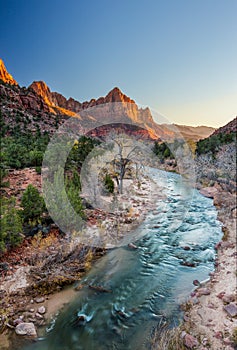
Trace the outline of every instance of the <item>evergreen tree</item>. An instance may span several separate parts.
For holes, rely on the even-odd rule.
[[[19,244],[22,240],[22,221],[15,207],[15,200],[14,198],[8,199],[2,198],[1,201],[1,205],[0,228],[0,253],[4,252],[5,250],[15,246]]]
[[[114,183],[110,175],[108,174],[106,174],[104,180],[104,184],[105,188],[109,193],[113,193],[114,191]]]
[[[34,186],[30,184],[27,188],[23,194],[21,202],[21,205],[23,209],[22,212],[22,216],[25,222],[29,222],[31,220],[35,220],[39,219],[39,218],[46,209],[45,206],[44,199],[40,196],[39,192]]]

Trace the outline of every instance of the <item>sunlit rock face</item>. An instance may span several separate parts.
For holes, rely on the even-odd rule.
[[[43,98],[43,99],[48,105],[55,106],[54,100],[53,100],[51,92],[49,88],[45,82],[43,81],[35,81],[28,87],[34,90],[37,94]]]
[[[14,78],[13,78],[11,74],[9,74],[7,70],[6,69],[6,68],[2,59],[0,59],[0,79],[5,83],[12,85],[18,85],[18,84]]]

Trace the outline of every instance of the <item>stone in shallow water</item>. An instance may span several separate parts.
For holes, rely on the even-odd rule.
[[[16,334],[21,335],[33,336],[37,336],[36,330],[34,324],[32,323],[21,323],[17,325],[15,329]]]
[[[224,307],[224,309],[228,314],[229,316],[233,317],[237,315],[237,308],[235,304],[232,303],[228,304],[228,305]]]
[[[131,243],[130,244],[129,242],[128,247],[132,249],[137,249],[138,248],[135,244]]]
[[[198,286],[200,286],[200,282],[196,279],[194,280],[193,281],[193,285]]]

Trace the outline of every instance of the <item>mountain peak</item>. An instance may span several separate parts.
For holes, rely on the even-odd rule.
[[[5,83],[12,85],[18,85],[18,84],[14,78],[13,78],[11,74],[9,74],[6,68],[2,59],[0,57],[0,79]]]
[[[109,92],[114,93],[118,93],[123,94],[122,91],[117,87],[115,87]]]
[[[53,106],[54,106],[54,102],[52,98],[51,92],[49,88],[45,82],[43,81],[35,81],[28,87],[34,90],[38,95],[42,97],[46,104]]]
[[[50,90],[49,89],[47,85],[44,81],[33,81],[33,83],[29,86],[32,88],[38,87],[39,88],[46,89]]]
[[[105,100],[106,103],[111,102],[117,102],[134,103],[135,105],[135,101],[129,98],[129,97],[122,93],[122,91],[117,87],[115,87],[106,95]]]

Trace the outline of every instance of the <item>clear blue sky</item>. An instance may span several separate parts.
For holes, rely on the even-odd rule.
[[[67,97],[71,96],[81,101],[99,97],[104,95],[115,86],[120,87],[122,91],[142,105],[147,105],[160,112],[171,121],[179,124],[220,126],[233,119],[237,112],[237,0],[122,0],[118,1],[104,0],[0,0],[0,56],[4,61],[9,71],[20,85],[27,86],[34,80],[44,80],[53,91],[58,91]]]

